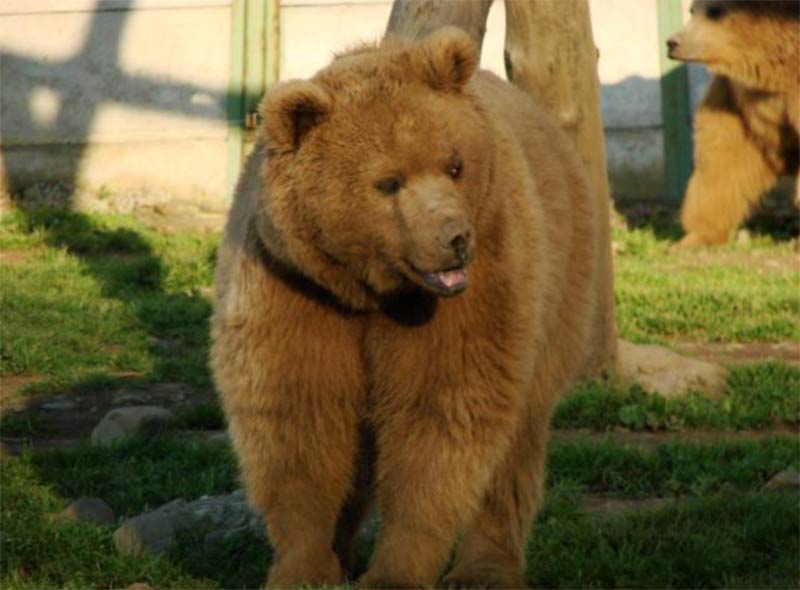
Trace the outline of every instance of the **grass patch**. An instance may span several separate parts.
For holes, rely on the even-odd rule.
[[[30,461],[4,460],[0,475],[2,491],[0,511],[0,587],[9,589],[90,588],[123,588],[137,582],[147,583],[156,588],[202,588],[211,586],[208,581],[188,575],[167,560],[149,556],[134,558],[118,554],[114,548],[110,528],[75,522],[54,522],[48,518],[48,514],[64,508],[66,503],[49,486],[43,485],[34,466]]]
[[[772,427],[777,423],[800,424],[800,368],[777,362],[767,362],[754,365],[733,367],[728,380],[728,395],[720,399],[711,399],[697,392],[670,398],[644,392],[639,386],[625,387],[613,381],[592,381],[581,383],[562,399],[556,410],[553,423],[556,428],[583,428],[604,429],[614,427],[623,427],[635,430],[675,430],[683,428],[726,429],[755,429]]]
[[[198,404],[186,411],[180,413],[177,417],[177,424],[179,428],[190,430],[222,430],[226,429],[226,423],[223,411],[219,404]]]
[[[549,499],[528,546],[528,581],[534,588],[797,588],[800,569],[800,526],[797,509],[799,499],[797,493],[769,493],[721,494],[692,500],[670,508],[606,520],[600,523],[583,515],[555,492]]]
[[[665,444],[652,452],[610,445],[553,444],[550,451],[547,501],[529,546],[529,579],[536,586],[572,588],[619,587],[781,587],[797,569],[797,493],[756,492],[773,472],[798,464],[800,441],[785,437],[761,441],[707,445]],[[271,552],[255,535],[245,533],[216,546],[205,546],[199,535],[183,533],[174,549],[160,558],[129,559],[115,553],[108,528],[48,521],[45,514],[63,509],[68,499],[89,493],[105,498],[121,516],[136,514],[181,496],[189,501],[205,494],[229,493],[235,486],[236,461],[226,445],[192,444],[167,436],[149,440],[137,440],[111,449],[75,448],[4,461],[0,476],[3,490],[0,583],[5,588],[119,588],[143,580],[155,587],[258,587],[264,580]],[[612,494],[621,497],[680,494],[691,497],[675,507],[600,521],[587,517],[579,506],[581,492]],[[374,541],[374,530],[361,541],[359,553],[365,563]]]
[[[673,253],[668,250],[672,240],[659,238],[651,227],[632,230],[615,230],[614,239],[623,249],[615,258],[615,286],[618,328],[621,337],[634,341],[666,343],[672,340],[751,341],[800,340],[800,270],[796,264],[791,245],[786,242],[777,243],[768,238],[759,238],[745,246],[731,245],[714,251],[702,250]]]
[[[682,495],[702,495],[724,491],[754,491],[759,489],[776,473],[782,470],[800,467],[800,439],[784,436],[760,441],[721,442],[711,445],[699,445],[680,442],[667,443],[649,451],[634,447],[621,447],[608,442],[598,444],[586,443],[555,443],[550,446],[548,475],[550,485],[558,488],[566,486],[589,493],[608,493],[621,497],[630,497]]]
[[[176,498],[195,499],[203,495],[229,493],[238,487],[237,466],[232,450],[226,445],[187,444],[184,440],[169,436],[145,439],[134,439],[108,449],[85,446],[69,449],[42,452],[19,460],[30,464],[42,481],[46,482],[63,498],[76,498],[86,494],[101,497],[112,506],[119,516],[131,516],[156,507]]]
[[[198,234],[164,235],[154,232],[127,216],[87,215],[65,212],[15,212],[0,221],[0,246],[31,249],[31,256],[22,264],[3,264],[0,303],[3,319],[3,338],[0,353],[0,373],[7,375],[37,374],[43,376],[38,390],[72,385],[99,373],[136,372],[155,380],[183,381],[198,385],[211,385],[206,363],[208,343],[208,320],[212,305],[200,292],[211,285],[214,253],[219,236]]]

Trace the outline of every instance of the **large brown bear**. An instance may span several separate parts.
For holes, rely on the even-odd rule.
[[[692,18],[685,29],[668,40],[669,56],[674,59],[703,63],[715,73],[710,88],[695,116],[695,169],[686,192],[681,217],[686,234],[679,246],[709,245],[725,243],[761,197],[776,181],[780,174],[796,174],[798,165],[798,135],[800,131],[800,0],[695,0],[692,6]],[[795,199],[800,202],[800,185]]]
[[[591,196],[580,162],[566,135],[524,94],[487,72],[476,72],[477,49],[465,32],[448,27],[417,43],[392,40],[344,54],[310,80],[277,85],[263,100],[261,138],[240,180],[218,261],[212,362],[249,499],[265,516],[275,556],[268,580],[269,587],[335,584],[352,575],[352,543],[373,494],[381,517],[380,534],[368,569],[358,582],[364,588],[424,587],[434,584],[458,536],[461,543],[445,583],[460,587],[524,587],[525,542],[541,500],[548,427],[555,402],[585,363],[601,290],[595,254],[602,211]]]

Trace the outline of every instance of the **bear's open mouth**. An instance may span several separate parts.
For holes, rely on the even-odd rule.
[[[426,272],[409,263],[415,274],[421,278],[425,286],[441,295],[448,296],[456,295],[464,291],[468,285],[468,272],[466,267],[461,266],[434,272]]]

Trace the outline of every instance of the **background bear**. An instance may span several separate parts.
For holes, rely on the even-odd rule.
[[[774,185],[779,175],[798,173],[798,135],[800,131],[800,1],[696,0],[692,6],[692,18],[687,27],[668,41],[669,54],[672,59],[703,63],[716,73],[710,87],[694,118],[695,169],[686,192],[681,217],[686,234],[679,246],[725,243],[767,189]],[[800,203],[800,186],[797,186],[796,202]]]
[[[525,542],[541,500],[549,422],[556,400],[587,361],[603,281],[596,263],[603,209],[590,194],[582,166],[568,137],[524,94],[489,73],[477,72],[477,49],[465,32],[448,27],[417,43],[389,40],[344,54],[310,80],[280,83],[263,98],[261,137],[240,180],[218,260],[211,360],[249,499],[265,515],[275,557],[267,582],[270,587],[335,584],[352,577],[353,538],[373,495],[380,511],[381,529],[369,567],[359,581],[361,587],[417,587],[433,585],[457,538],[461,540],[446,583],[457,587],[524,587]]]

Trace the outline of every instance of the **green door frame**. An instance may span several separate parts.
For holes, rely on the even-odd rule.
[[[656,0],[658,13],[660,69],[661,73],[661,95],[666,185],[666,196],[670,201],[681,202],[693,167],[692,116],[690,101],[688,71],[686,65],[670,59],[667,54],[666,40],[683,27],[683,12],[681,0]]]
[[[258,103],[266,90],[278,80],[280,57],[280,0],[232,0],[231,13],[232,28],[231,33],[231,61],[227,103],[228,125],[228,152],[227,173],[228,199],[232,197],[245,155],[248,141],[247,131],[248,123],[252,122]]]

